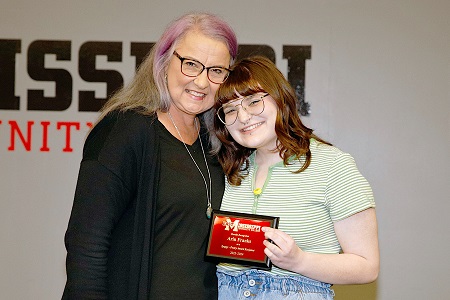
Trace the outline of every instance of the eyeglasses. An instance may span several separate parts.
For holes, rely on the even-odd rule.
[[[206,68],[207,72],[207,76],[210,81],[214,83],[219,84],[223,83],[227,78],[230,72],[230,70],[226,68],[217,66],[206,67],[200,62],[196,60],[182,57],[175,51],[172,53],[181,60],[181,71],[185,76],[192,77],[196,77],[200,75]]]
[[[261,114],[264,110],[265,106],[264,105],[264,99],[262,99],[270,94],[267,93],[263,95],[252,95],[245,97],[241,100],[240,104],[234,105],[228,105],[226,104],[221,106],[217,111],[217,115],[220,121],[224,124],[228,126],[233,125],[236,121],[238,116],[239,110],[239,105],[243,108],[247,114],[254,116]]]

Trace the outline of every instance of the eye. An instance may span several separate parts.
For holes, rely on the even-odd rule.
[[[258,105],[262,100],[261,98],[251,98],[253,99],[248,99],[247,106],[249,107]]]
[[[185,60],[183,63],[183,65],[191,69],[200,69],[202,68],[198,62],[191,60]]]
[[[215,75],[223,75],[225,72],[226,71],[222,68],[215,67],[210,69],[209,68],[209,72],[211,72]]]
[[[236,106],[226,106],[228,107],[223,107],[223,111],[225,115],[231,115],[237,112],[237,110]]]

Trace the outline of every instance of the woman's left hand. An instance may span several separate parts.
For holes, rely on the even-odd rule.
[[[293,271],[295,264],[301,262],[303,252],[296,244],[293,238],[289,235],[280,230],[268,227],[263,227],[262,230],[265,234],[265,238],[268,239],[263,242],[266,247],[264,251],[265,253],[277,267],[285,269],[291,271]],[[274,241],[271,243],[269,240]]]

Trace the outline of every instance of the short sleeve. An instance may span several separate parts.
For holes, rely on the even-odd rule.
[[[375,203],[372,189],[368,182],[359,171],[353,157],[346,153],[341,152],[336,158],[328,174],[326,192],[326,202],[329,208],[331,218],[333,222],[339,221],[364,210],[375,206]]]

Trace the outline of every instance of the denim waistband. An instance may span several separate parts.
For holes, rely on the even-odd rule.
[[[325,283],[300,275],[274,275],[269,272],[253,269],[240,271],[234,271],[218,270],[217,273],[219,277],[221,273],[229,276],[221,276],[220,284],[239,286],[243,288],[247,287],[249,288],[256,287],[262,290],[270,289],[273,290],[281,290],[283,293],[290,292],[317,293],[334,295],[334,292],[331,288],[331,284]]]

